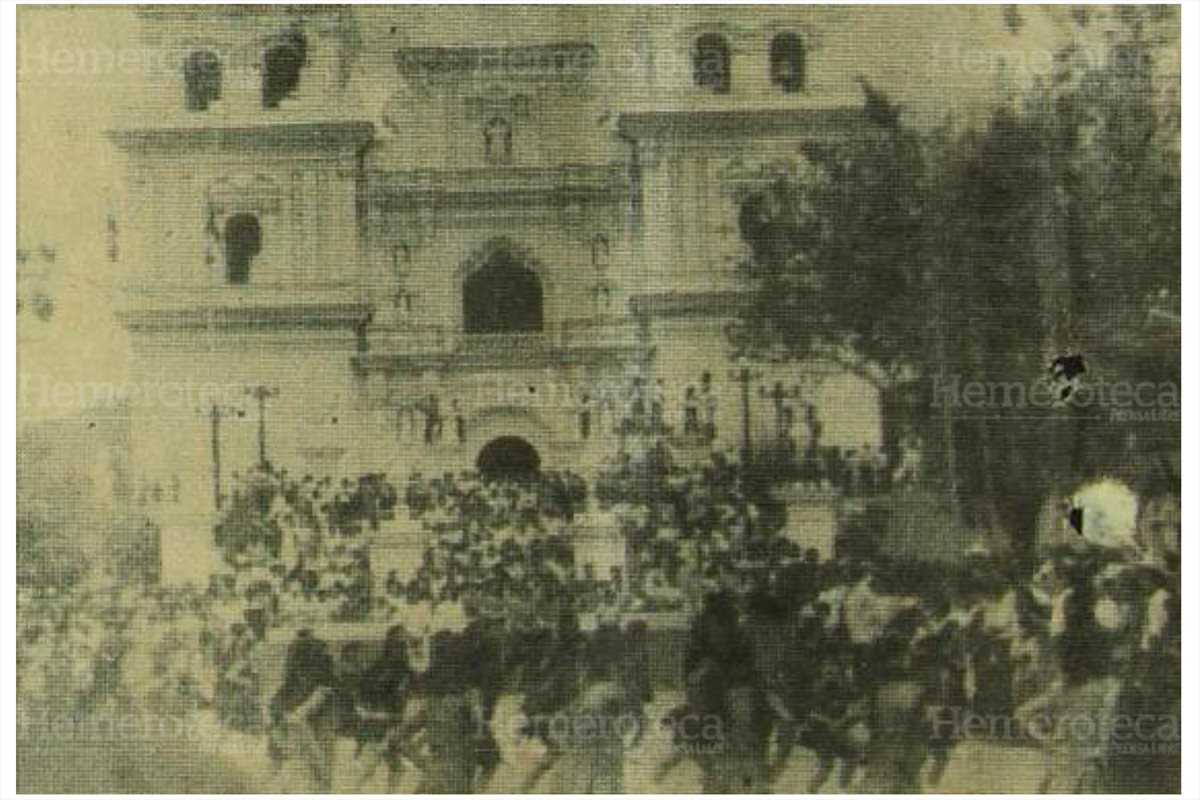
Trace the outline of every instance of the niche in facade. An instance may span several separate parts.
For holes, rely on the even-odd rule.
[[[731,55],[729,45],[725,37],[715,33],[700,35],[694,42],[693,57],[693,78],[696,86],[720,94],[729,93],[731,84]]]
[[[264,108],[277,108],[282,100],[292,95],[299,86],[302,71],[307,59],[307,40],[303,33],[297,30],[292,30],[282,35],[264,51],[262,63],[262,103]]]
[[[261,251],[262,238],[260,225],[257,217],[252,214],[243,213],[230,216],[225,225],[226,277],[229,284],[242,285],[249,283],[252,261]]]
[[[485,160],[489,164],[511,164],[513,151],[513,134],[511,125],[504,117],[496,116],[489,120],[484,129]]]
[[[211,103],[220,99],[221,93],[222,70],[219,57],[211,51],[203,50],[191,53],[184,62],[184,72],[187,109],[193,111],[206,111]]]
[[[770,71],[772,83],[785,93],[795,93],[803,89],[805,80],[805,55],[804,44],[800,36],[791,32],[781,32],[773,38],[770,50]]]

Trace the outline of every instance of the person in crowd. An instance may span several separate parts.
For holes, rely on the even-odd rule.
[[[588,392],[583,392],[580,397],[578,411],[579,434],[581,439],[586,441],[590,438],[592,427],[592,401]]]
[[[467,435],[466,418],[459,398],[453,398],[451,402],[451,411],[455,432],[456,441],[460,446],[466,442]]]
[[[912,794],[921,792],[921,772],[927,756],[929,730],[924,716],[923,688],[919,682],[900,675],[895,675],[881,683],[871,696],[869,724],[870,734],[863,763],[861,791],[891,794]]]
[[[643,377],[639,376],[633,379],[628,398],[628,422],[632,424],[634,431],[644,429],[649,411],[649,403]]]
[[[704,432],[709,441],[714,441],[717,435],[718,397],[710,372],[704,371],[701,376],[700,396],[704,414]]]
[[[559,777],[555,791],[566,794],[597,793],[611,794],[624,792],[624,767],[627,743],[636,742],[642,713],[643,689],[626,683],[625,679],[629,674],[624,667],[624,640],[620,627],[610,623],[601,625],[588,642],[582,684],[578,696],[565,711],[555,732],[561,754],[554,773]]]
[[[657,378],[654,385],[650,400],[651,424],[655,430],[662,430],[666,423],[666,413],[667,391],[664,379]]]
[[[552,636],[541,635],[538,639],[541,647],[531,655],[521,711],[527,721],[522,731],[526,735],[540,740],[546,749],[545,754],[526,779],[526,791],[532,791],[542,776],[552,768],[562,753],[563,741],[554,735],[555,725],[578,698],[582,686],[585,655],[585,639],[580,629],[577,615],[571,609],[562,609],[558,616],[556,628]]]
[[[692,437],[699,436],[701,432],[700,411],[700,398],[694,385],[690,384],[685,388],[683,403],[683,431],[685,436]]]
[[[424,441],[426,445],[431,446],[439,441],[441,437],[443,425],[441,414],[439,396],[434,393],[429,393],[426,398],[424,404],[425,425],[424,430]]]
[[[410,661],[408,634],[403,625],[395,624],[388,628],[378,657],[359,678],[352,690],[352,707],[357,754],[361,768],[356,783],[360,787],[372,777],[381,763],[387,764],[389,793],[396,790],[406,762],[417,761],[410,738],[412,732],[405,724],[405,714],[414,680],[414,672]]]
[[[223,659],[219,689],[219,706],[223,711],[223,722],[233,729],[254,733],[261,731],[263,725],[261,699],[261,674],[258,662],[258,641],[254,631],[247,623],[239,622],[232,626],[229,644]]]
[[[503,682],[503,620],[483,615],[478,598],[478,591],[469,593],[463,604],[468,621],[461,638],[466,668],[464,677],[474,693],[477,718],[473,734],[476,760],[478,767],[477,781],[480,786],[486,787],[502,761],[500,746],[492,730],[493,721]]]
[[[443,629],[435,633],[430,640],[429,666],[423,680],[425,704],[423,713],[415,723],[423,730],[427,752],[424,770],[416,793],[445,794],[464,794],[474,792],[479,784],[477,777],[480,767],[477,732],[484,719],[477,692],[470,678],[472,652],[462,635]]]
[[[711,725],[682,725],[677,719],[672,723],[681,740],[677,742],[677,751],[691,753],[702,769],[704,793],[765,792],[768,776],[767,753],[772,732],[771,711],[755,668],[753,643],[741,628],[736,598],[729,593],[719,592],[708,596],[693,626],[683,665],[686,702],[684,717],[691,720],[711,721]],[[714,731],[719,731],[719,742],[704,741]]]
[[[89,708],[106,707],[120,707],[126,704],[125,690],[123,676],[123,665],[130,648],[130,642],[123,632],[121,623],[116,619],[106,622],[105,630],[93,657],[93,672],[91,694],[88,703]]]
[[[334,745],[340,721],[337,697],[338,678],[333,657],[326,642],[318,638],[311,629],[305,628],[297,632],[287,651],[282,684],[271,700],[271,753],[277,766],[290,759],[299,760],[304,766],[311,785],[315,791],[331,792],[333,781]]]
[[[864,443],[858,452],[856,462],[851,467],[857,472],[856,481],[859,491],[866,496],[872,496],[877,492],[876,467],[876,455],[875,450],[870,443]]]

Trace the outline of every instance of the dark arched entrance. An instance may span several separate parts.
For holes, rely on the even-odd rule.
[[[508,333],[522,333],[537,332],[543,330],[543,288],[538,276],[507,249],[497,249],[490,256],[484,265],[467,278],[463,286],[464,331],[469,334]]]
[[[526,440],[517,436],[503,436],[493,440],[482,448],[477,458],[476,466],[480,474],[486,479],[527,480],[536,476],[540,468],[540,457],[536,449]]]

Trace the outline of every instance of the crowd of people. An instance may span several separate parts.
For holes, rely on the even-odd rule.
[[[1178,572],[1122,554],[1085,548],[1057,552],[1024,580],[997,562],[982,560],[952,572],[942,568],[805,558],[780,574],[773,586],[733,587],[708,594],[691,624],[677,672],[684,699],[660,720],[647,720],[646,705],[655,696],[651,653],[664,658],[663,633],[641,619],[605,620],[585,632],[575,611],[560,604],[558,618],[524,627],[474,612],[464,632],[441,631],[431,639],[426,670],[417,670],[404,654],[405,698],[421,698],[421,713],[399,714],[389,746],[394,769],[421,769],[423,790],[465,792],[485,789],[502,754],[490,725],[498,692],[520,693],[524,733],[543,742],[543,758],[528,777],[528,790],[557,763],[557,792],[621,792],[628,748],[636,747],[654,723],[667,729],[674,745],[658,772],[664,777],[686,759],[699,765],[705,793],[754,792],[801,787],[776,784],[797,747],[812,751],[819,763],[805,790],[916,792],[937,784],[956,745],[978,739],[1010,750],[1041,748],[1047,761],[1041,791],[1166,791],[1178,782],[1180,643]],[[354,688],[342,690],[331,672],[326,701]],[[383,657],[363,674],[391,674]]]
[[[821,563],[811,556],[780,574],[775,587],[710,594],[696,619],[684,668],[685,704],[675,713],[719,716],[738,745],[708,753],[703,738],[680,741],[702,755],[706,791],[762,791],[769,787],[794,746],[815,752],[820,765],[807,790],[818,791],[836,773],[840,791],[919,792],[938,783],[954,746],[971,738],[991,739],[1003,745],[1046,748],[1051,763],[1039,791],[1170,791],[1179,781],[1178,747],[1180,654],[1178,569],[1142,561],[1127,554],[1085,547],[1055,553],[1027,579],[1003,563],[983,560],[959,569],[845,561]]]
[[[560,596],[575,593],[576,581],[584,577],[575,560],[570,525],[587,506],[587,487],[581,477],[569,472],[546,472],[522,481],[488,481],[473,473],[449,474],[428,481],[418,474],[411,477],[404,493],[410,514],[422,522],[431,542],[416,573],[403,589],[408,602],[455,603],[467,596],[487,597],[490,602],[514,612],[516,608],[543,609],[552,606]]]
[[[75,718],[142,706],[173,717],[208,713],[226,729],[262,739],[276,767],[299,763],[311,789],[331,789],[337,740],[353,739],[359,781],[386,764],[390,785],[413,773],[422,792],[484,790],[507,754],[492,728],[500,695],[520,696],[521,734],[538,744],[543,758],[526,778],[530,790],[553,770],[559,792],[622,791],[626,754],[660,724],[673,742],[661,777],[689,759],[700,768],[705,793],[800,788],[783,777],[797,748],[812,752],[818,765],[805,788],[910,793],[937,785],[956,745],[981,738],[999,746],[1041,749],[1052,764],[1041,788],[1048,791],[1164,791],[1178,785],[1179,579],[1177,555],[1164,564],[1123,548],[1080,542],[1049,555],[1037,569],[983,556],[952,564],[892,563],[880,554],[846,552],[826,560],[788,540],[786,513],[747,483],[737,463],[715,451],[707,463],[676,464],[664,437],[650,435],[640,455],[626,447],[591,493],[581,477],[564,471],[499,481],[470,473],[411,477],[400,491],[379,474],[338,483],[262,465],[238,483],[215,534],[228,563],[205,590],[119,589],[21,590],[17,673],[22,705]],[[623,531],[625,557],[604,574],[577,554],[576,529],[593,499]],[[403,521],[423,533],[423,554],[413,574],[376,580],[371,545]],[[644,600],[658,582],[678,594],[674,618]],[[657,721],[647,716],[648,704],[661,689],[682,701]],[[1120,721],[1132,722],[1136,740],[1116,738]],[[348,640],[334,632],[342,622],[361,626]]]
[[[699,765],[705,792],[800,790],[914,792],[936,785],[956,745],[978,739],[1009,748],[1042,748],[1048,762],[1043,791],[1167,791],[1178,784],[1180,622],[1178,565],[1147,562],[1125,552],[1082,545],[1056,552],[1030,573],[984,558],[953,567],[845,560],[821,561],[813,551],[774,573],[770,583],[727,585],[707,592],[680,649],[660,621],[614,607],[610,615],[588,616],[571,588],[560,588],[551,612],[518,617],[492,602],[487,590],[463,592],[456,621],[435,625],[393,620],[378,625],[380,642],[329,640],[328,629],[279,624],[256,603],[238,603],[228,590],[19,596],[18,692],[24,708],[75,716],[141,707],[172,715],[211,713],[230,729],[262,738],[276,764],[298,760],[314,789],[330,789],[336,739],[353,739],[359,780],[385,764],[392,783],[414,770],[422,792],[483,791],[505,755],[491,726],[500,694],[520,694],[521,734],[541,743],[542,760],[528,777],[530,788],[554,767],[559,791],[622,791],[625,755],[657,724],[672,736],[671,756],[658,768],[663,777],[687,759]],[[645,717],[664,659],[679,658],[668,688],[683,699],[660,720]],[[799,747],[814,753],[818,765],[806,788],[776,783]],[[281,674],[269,664],[289,640]]]
[[[165,718],[179,717],[216,703],[222,665],[232,665],[234,654],[245,647],[246,631],[263,624],[252,615],[242,616],[242,605],[228,606],[212,594],[192,590],[122,589],[84,585],[67,591],[19,589],[17,662],[23,722],[69,727],[86,721],[88,715],[125,713],[144,705]]]
[[[431,448],[448,440],[461,444],[465,442],[467,434],[467,420],[462,398],[452,397],[447,404],[439,394],[431,392],[422,396],[410,399],[400,404],[397,410],[397,426],[401,436],[414,441],[418,440]]]

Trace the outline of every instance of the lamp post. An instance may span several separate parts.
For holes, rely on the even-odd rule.
[[[270,398],[276,397],[279,393],[278,388],[259,385],[246,390],[248,394],[258,402],[258,428],[259,462],[261,467],[265,469],[268,465],[266,435],[266,401]]]
[[[214,506],[217,511],[222,510],[223,500],[221,486],[221,470],[220,425],[222,414],[219,404],[213,402],[209,416],[211,424],[211,448],[213,467],[213,480]]]
[[[207,420],[209,427],[210,453],[212,468],[212,493],[214,509],[219,512],[224,506],[223,477],[222,422],[232,415],[242,415],[241,409],[220,403],[215,399],[210,403],[199,406],[193,410],[200,417]]]
[[[742,418],[741,456],[743,475],[750,464],[752,457],[751,432],[751,384],[755,376],[745,359],[738,358],[738,368],[733,375],[734,380],[740,384],[741,390]]]

